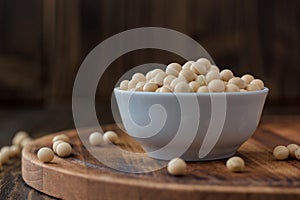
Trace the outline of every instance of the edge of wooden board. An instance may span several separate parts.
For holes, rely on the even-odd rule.
[[[102,195],[106,199],[110,199],[121,198],[125,195],[132,195],[137,192],[137,196],[130,196],[130,199],[140,199],[144,193],[151,192],[150,198],[156,197],[157,194],[160,197],[175,197],[175,199],[183,198],[187,195],[191,198],[207,197],[211,195],[224,194],[230,194],[237,195],[236,198],[239,199],[241,194],[243,196],[249,194],[257,196],[258,195],[269,197],[277,197],[277,195],[300,195],[300,191],[299,188],[276,187],[232,186],[225,186],[211,185],[207,186],[201,185],[187,185],[176,183],[170,183],[158,182],[152,183],[142,178],[137,181],[126,177],[113,178],[103,174],[96,176],[87,173],[79,172],[75,174],[63,168],[55,167],[50,164],[41,163],[33,152],[33,148],[37,147],[41,141],[50,140],[54,135],[67,133],[67,134],[75,136],[77,134],[75,130],[69,130],[45,136],[34,141],[23,149],[22,158],[22,177],[27,184],[43,193],[59,198],[70,199],[80,199],[90,197],[92,198],[98,195]],[[44,174],[58,180],[49,180],[44,178]],[[63,179],[60,182],[59,178]]]

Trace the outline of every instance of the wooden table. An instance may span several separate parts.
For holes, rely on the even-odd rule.
[[[277,161],[273,160],[271,152],[272,148],[279,144],[286,145],[290,143],[300,143],[300,139],[299,135],[300,129],[300,116],[264,116],[259,127],[251,140],[251,142],[256,144],[256,149],[250,149],[247,142],[243,145],[238,154],[242,156],[248,165],[244,173],[236,174],[229,174],[224,166],[226,160],[213,161],[220,169],[210,169],[209,163],[203,163],[203,166],[197,166],[193,172],[193,162],[188,168],[190,175],[182,179],[171,177],[164,171],[160,172],[163,178],[170,182],[175,182],[184,183],[187,178],[192,178],[195,183],[202,185],[204,189],[201,196],[207,199],[262,199],[266,198],[279,199],[300,199],[300,165],[299,161],[294,160],[282,161]],[[0,199],[5,199],[9,197],[13,199],[25,198],[32,199],[52,199],[52,198],[28,187],[21,178],[20,165],[20,161],[16,159],[5,167],[1,174],[0,195]],[[225,189],[232,185],[236,185],[236,190],[232,190]],[[197,193],[191,191],[191,197],[195,198]],[[275,173],[277,176],[270,176],[265,172]],[[264,168],[258,167],[258,164],[264,162]],[[149,197],[156,197],[155,191]],[[216,185],[225,187],[220,187],[216,190]],[[133,177],[139,175],[130,175]]]
[[[74,128],[71,110],[64,107],[60,108],[48,109],[30,106],[31,107],[0,107],[0,146],[10,145],[13,134],[19,130],[27,130],[34,139],[50,133]],[[21,159],[17,159],[11,160],[9,164],[3,167],[3,169],[0,173],[0,199],[45,199],[49,200],[54,198],[43,194],[31,188],[24,183],[21,174]]]

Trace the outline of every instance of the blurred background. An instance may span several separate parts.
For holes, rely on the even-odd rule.
[[[238,75],[250,73],[262,79],[270,90],[265,109],[264,114],[300,114],[300,64],[299,60],[300,46],[300,1],[296,0],[212,0],[208,1],[192,0],[83,0],[0,0],[0,146],[9,142],[2,138],[8,138],[16,131],[20,129],[35,132],[37,136],[50,132],[74,127],[72,119],[71,105],[72,88],[77,71],[86,55],[97,45],[107,38],[122,31],[138,27],[153,26],[173,29],[186,34],[199,42],[210,54],[219,68],[230,68]],[[134,66],[150,62],[157,62],[165,64],[173,61],[184,62],[182,58],[168,52],[148,49],[131,52],[117,59],[105,73],[99,84],[101,88],[97,94],[97,111],[102,114],[99,118],[100,123],[112,123],[113,119],[110,112],[110,97],[115,83],[121,75]]]

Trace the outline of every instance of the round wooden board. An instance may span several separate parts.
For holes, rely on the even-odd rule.
[[[241,156],[245,159],[247,167],[243,173],[231,173],[226,169],[225,164],[226,160],[199,162],[192,162],[188,163],[188,175],[180,177],[169,176],[165,168],[152,172],[136,174],[123,172],[112,169],[101,163],[91,156],[83,146],[77,134],[76,130],[71,130],[45,136],[34,141],[23,149],[22,158],[22,175],[25,182],[30,186],[42,192],[55,197],[65,199],[152,199],[198,199],[202,198],[209,199],[229,198],[234,199],[255,199],[259,198],[286,199],[295,199],[300,197],[300,191],[299,164],[295,161],[279,162],[272,159],[271,152],[271,144],[267,141],[284,142],[289,141],[273,133],[266,135],[261,127],[256,135],[242,146],[237,154]],[[67,134],[71,139],[71,143],[73,147],[73,151],[71,156],[67,158],[60,158],[56,156],[51,163],[41,163],[37,158],[36,154],[39,148],[46,146],[51,147],[52,144],[51,139],[58,134]],[[118,133],[121,142],[117,145],[124,149],[135,152],[143,152],[142,148],[126,134],[118,129],[115,125],[108,125],[103,128],[106,130],[114,130]],[[107,159],[113,159],[115,163],[127,161],[126,157],[115,156],[110,146],[98,147],[100,153],[107,155]],[[146,167],[147,164],[143,163],[142,159],[137,163],[130,163],[133,167],[137,165]],[[87,138],[90,131],[87,131]]]

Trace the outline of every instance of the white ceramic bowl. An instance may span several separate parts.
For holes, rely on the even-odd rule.
[[[114,92],[123,124],[128,134],[138,141],[150,157],[165,160],[169,160],[175,157],[181,157],[187,161],[211,160],[225,158],[233,155],[244,142],[251,137],[258,125],[269,88],[257,91],[230,93],[162,93],[125,91],[115,88]]]

